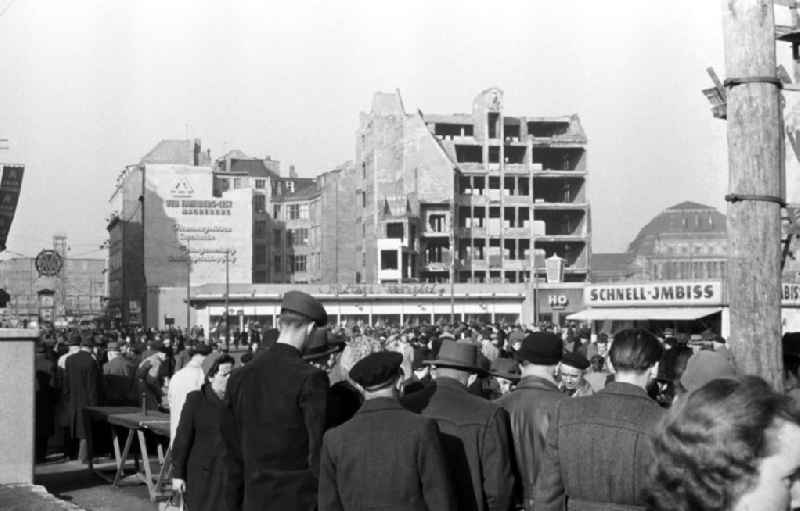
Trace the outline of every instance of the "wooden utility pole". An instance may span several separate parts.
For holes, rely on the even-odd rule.
[[[739,369],[744,373],[760,375],[782,391],[780,270],[781,248],[780,210],[783,200],[781,150],[781,111],[779,97],[779,81],[775,78],[776,56],[773,0],[723,0],[722,5],[725,51],[727,102],[727,132],[729,160],[728,252],[727,288],[730,306],[730,346]]]

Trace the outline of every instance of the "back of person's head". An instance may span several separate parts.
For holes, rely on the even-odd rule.
[[[693,350],[687,346],[677,346],[672,349],[664,351],[660,361],[657,379],[668,382],[673,382],[680,379],[681,376],[686,368],[688,360],[693,354]]]
[[[643,372],[651,368],[660,360],[663,350],[662,346],[656,337],[648,331],[640,329],[625,329],[616,334],[609,352],[609,357],[614,370],[618,372],[628,371],[637,372]]]
[[[777,393],[761,378],[754,376],[743,376],[735,379],[716,379],[679,399],[658,427],[653,443],[655,461],[651,469],[647,500],[654,511],[681,510],[727,511],[733,508],[742,495],[752,490],[758,481],[761,460],[776,453],[774,442],[776,421],[784,421],[794,424],[800,424],[800,412],[791,398]]]
[[[279,329],[283,330],[287,328],[298,329],[306,328],[312,321],[311,319],[301,314],[290,311],[282,311],[278,319]]]

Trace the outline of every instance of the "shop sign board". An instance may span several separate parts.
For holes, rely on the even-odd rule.
[[[722,305],[721,281],[691,281],[673,282],[665,281],[634,284],[621,284],[591,285],[586,287],[584,291],[584,304],[591,307],[668,306],[695,306]]]

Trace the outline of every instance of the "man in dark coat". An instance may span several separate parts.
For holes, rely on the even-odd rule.
[[[401,375],[402,354],[393,352],[378,352],[370,355],[358,362],[349,373],[352,380],[361,387],[366,402],[352,419],[325,433],[321,458],[319,500],[319,511],[345,511],[362,509],[366,506],[375,509],[390,509],[398,511],[456,511],[455,502],[436,422],[403,409],[396,399]]]
[[[536,511],[563,511],[565,502],[569,511],[644,511],[645,502],[642,493],[653,457],[650,440],[664,412],[646,393],[645,388],[650,379],[655,377],[654,367],[661,357],[662,347],[654,335],[642,330],[631,329],[622,331],[615,336],[610,352],[610,358],[617,377],[601,391],[591,396],[560,401],[554,408],[547,433],[544,457],[534,493]]]
[[[315,326],[324,326],[327,321],[326,311],[317,300],[303,292],[291,291],[284,295],[280,319],[280,335],[275,345],[232,375],[228,387],[229,413],[224,414],[222,424],[229,466],[229,476],[226,490],[229,510],[260,511],[264,510],[309,511],[316,508],[319,467],[319,456],[325,424],[328,381],[327,374],[302,360],[301,354]]]
[[[111,406],[128,406],[137,404],[136,393],[136,383],[135,374],[136,368],[133,362],[122,353],[118,342],[110,342],[107,347],[108,360],[103,367],[103,377],[105,404]]]
[[[523,503],[526,511],[532,511],[535,483],[540,470],[544,448],[545,436],[548,426],[548,415],[556,403],[569,397],[558,390],[554,377],[556,366],[561,358],[563,349],[562,340],[555,334],[539,332],[526,335],[517,353],[517,358],[521,366],[521,380],[514,390],[496,401],[509,412],[517,465],[521,478]]]
[[[48,348],[43,342],[39,341],[36,346],[35,363],[36,386],[35,397],[35,415],[36,435],[35,454],[37,463],[46,459],[48,441],[55,429],[55,404],[57,397],[54,386],[55,382],[56,363],[49,357]]]
[[[91,353],[91,339],[86,339],[81,345],[80,351],[67,358],[65,364],[65,380],[64,395],[67,405],[67,414],[71,440],[73,444],[79,440],[79,458],[84,462],[87,456],[86,443],[87,435],[91,433],[84,421],[83,408],[90,406],[99,406],[101,397],[101,379],[98,365]]]
[[[513,456],[508,413],[498,405],[469,393],[467,388],[474,375],[482,372],[478,348],[475,344],[445,340],[441,345],[437,359],[425,362],[435,368],[436,390],[421,414],[436,420],[450,469],[451,478],[455,488],[458,511],[508,511],[514,499],[515,478],[512,461]]]

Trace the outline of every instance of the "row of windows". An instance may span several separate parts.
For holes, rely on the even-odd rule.
[[[309,219],[309,204],[290,204],[286,206],[287,218],[289,220],[304,220]],[[281,213],[282,209],[280,204],[273,204],[273,217],[277,220],[281,220]]]

